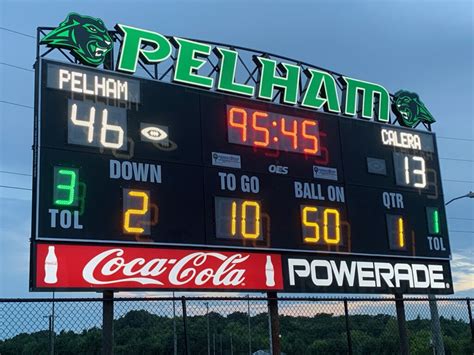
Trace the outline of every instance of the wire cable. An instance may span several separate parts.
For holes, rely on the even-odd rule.
[[[0,30],[2,30],[16,34],[31,38],[36,39],[36,37],[25,33],[13,30],[8,28],[2,27],[0,27]]]
[[[0,100],[0,103],[3,103],[16,106],[32,109],[35,109],[31,106],[25,105],[16,103],[9,101],[4,100]]]
[[[31,174],[15,172],[3,170],[0,170],[0,173],[9,174],[14,175],[27,176],[31,177],[32,176]]]
[[[24,67],[18,66],[11,64],[3,62],[0,62],[0,64],[6,66],[11,67],[17,69],[19,69],[30,72],[34,72],[34,70],[33,69],[29,69]]]
[[[437,138],[442,139],[454,140],[463,141],[474,141],[474,139],[466,138],[451,137],[441,136],[437,136]]]
[[[474,160],[466,159],[451,158],[441,157],[438,159],[443,160],[459,161],[462,162],[474,162]]]
[[[0,185],[1,188],[15,189],[20,190],[26,190],[30,191],[33,189],[29,188],[26,188],[14,186],[4,185]]]

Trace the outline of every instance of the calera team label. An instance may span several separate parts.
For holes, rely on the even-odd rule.
[[[332,256],[315,255],[306,257],[296,256],[283,256],[283,269],[286,292],[331,293],[390,293],[413,294],[453,294],[451,273],[449,260],[409,259],[390,259],[344,258]]]
[[[36,255],[36,284],[34,289],[131,289],[170,289],[245,290],[283,290],[283,283],[281,257],[276,254],[237,252],[206,250],[148,248],[133,247],[49,244],[37,244]]]

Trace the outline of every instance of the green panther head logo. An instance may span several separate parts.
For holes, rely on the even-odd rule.
[[[430,124],[436,121],[425,106],[416,93],[408,92],[410,91],[401,90],[395,93],[393,102],[392,109],[398,119],[400,124],[412,128],[416,126],[420,122],[426,123]]]
[[[40,44],[46,44],[50,47],[66,48],[71,50],[71,53],[80,61],[84,64],[93,66],[97,66],[104,62],[106,54],[113,48],[113,44],[112,39],[108,33],[104,23],[101,19],[80,15],[76,13],[70,13],[64,21],[55,29],[50,32],[41,40]]]

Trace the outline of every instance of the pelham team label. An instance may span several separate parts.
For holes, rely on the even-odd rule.
[[[283,283],[281,259],[280,255],[275,254],[201,250],[148,248],[115,246],[72,245],[59,244],[37,244],[36,261],[36,289],[54,288],[75,289],[99,288],[104,289],[171,289],[262,290],[283,290]]]
[[[452,294],[451,274],[449,260],[409,259],[389,260],[385,258],[376,259],[358,258],[346,258],[326,256],[300,257],[302,256],[285,256],[283,260],[283,268],[286,292],[357,293],[389,293],[422,294],[430,293],[437,294]]]

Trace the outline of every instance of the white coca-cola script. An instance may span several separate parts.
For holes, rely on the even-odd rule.
[[[200,286],[210,283],[214,286],[237,286],[244,283],[246,269],[238,269],[237,266],[248,259],[249,255],[244,256],[238,253],[228,256],[215,252],[195,252],[187,255],[180,259],[156,258],[146,260],[140,257],[127,259],[123,249],[115,248],[103,252],[92,258],[85,266],[82,273],[84,280],[91,284],[100,285],[128,282],[135,282],[145,285],[160,285],[169,284],[174,286],[185,285],[193,285]],[[167,281],[162,279],[167,277]]]

